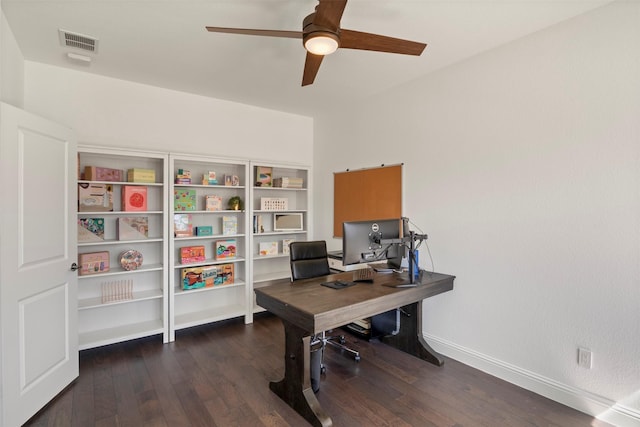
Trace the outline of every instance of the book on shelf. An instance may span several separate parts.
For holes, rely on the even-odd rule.
[[[274,187],[299,189],[303,188],[303,178],[291,177],[280,177],[273,179],[273,185]]]
[[[174,237],[186,237],[193,235],[192,214],[174,214]]]
[[[222,199],[220,196],[214,195],[206,195],[205,198],[205,210],[210,211],[218,211],[222,210]]]
[[[262,215],[254,215],[253,218],[253,233],[256,234],[263,233],[265,232],[262,219]]]
[[[131,240],[148,239],[148,217],[144,216],[139,216],[137,217],[121,217],[116,220],[116,234],[118,240]]]
[[[277,255],[278,253],[278,243],[279,242],[276,241],[272,242],[260,242],[259,245],[259,255],[262,256]]]
[[[78,183],[78,212],[104,212],[113,211],[113,186],[110,184],[82,183]]]
[[[99,242],[104,241],[104,218],[79,218],[78,221],[78,243],[82,243]]]
[[[147,211],[147,202],[148,198],[147,193],[147,186],[132,186],[126,185],[122,187],[122,191],[121,195],[122,199],[122,211]]]
[[[296,239],[283,239],[282,242],[282,250],[283,254],[289,254],[290,252],[290,244]]]
[[[205,246],[188,246],[186,247],[180,247],[180,263],[184,264],[201,262],[205,261]]]
[[[236,239],[227,239],[225,240],[219,240],[215,242],[215,256],[216,260],[231,259],[236,257],[237,252]]]
[[[222,216],[222,235],[234,235],[238,233],[238,220],[236,216]]]
[[[174,189],[174,211],[196,211],[196,191],[192,189]]]

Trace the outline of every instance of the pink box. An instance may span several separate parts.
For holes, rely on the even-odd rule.
[[[87,275],[98,274],[108,272],[110,268],[109,255],[108,250],[103,252],[97,252],[91,253],[79,254],[79,262],[80,266],[79,273],[80,276]]]
[[[85,180],[94,181],[102,181],[123,182],[124,174],[122,170],[108,168],[89,166],[85,166],[84,177]]]
[[[147,186],[122,186],[122,211],[147,211]]]
[[[189,246],[180,248],[180,262],[183,264],[193,263],[205,261],[205,246]]]

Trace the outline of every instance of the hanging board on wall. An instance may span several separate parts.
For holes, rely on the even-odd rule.
[[[334,173],[334,237],[342,237],[342,222],[347,221],[399,218],[402,216],[402,164]]]

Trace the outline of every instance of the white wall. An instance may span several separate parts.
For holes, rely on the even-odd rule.
[[[200,153],[209,155],[293,163],[312,164],[313,122],[310,118],[130,82],[33,62],[25,60],[25,109],[75,129],[79,142],[96,145],[126,147],[186,153]]]
[[[20,108],[23,106],[24,94],[23,96],[24,82],[24,59],[20,51],[14,36],[1,9],[0,10],[0,100]]]
[[[405,162],[405,214],[428,235],[436,271],[457,275],[454,291],[425,301],[425,329],[432,344],[443,353],[585,411],[622,424],[640,424],[640,82],[640,3],[617,2],[458,64],[343,111],[316,120],[314,163],[316,218],[332,218],[333,171]],[[330,240],[330,249],[340,248],[340,241],[332,239],[331,221],[316,221],[315,236]],[[593,351],[593,368],[589,370],[576,366],[578,345]],[[420,250],[421,267],[431,269],[426,251]]]

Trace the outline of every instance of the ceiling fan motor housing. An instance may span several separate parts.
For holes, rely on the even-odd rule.
[[[336,42],[339,48],[340,44],[339,29],[335,31],[325,27],[312,24],[315,17],[315,12],[306,17],[303,21],[303,45],[306,48],[307,41],[313,38],[318,37],[324,37],[332,39]]]

